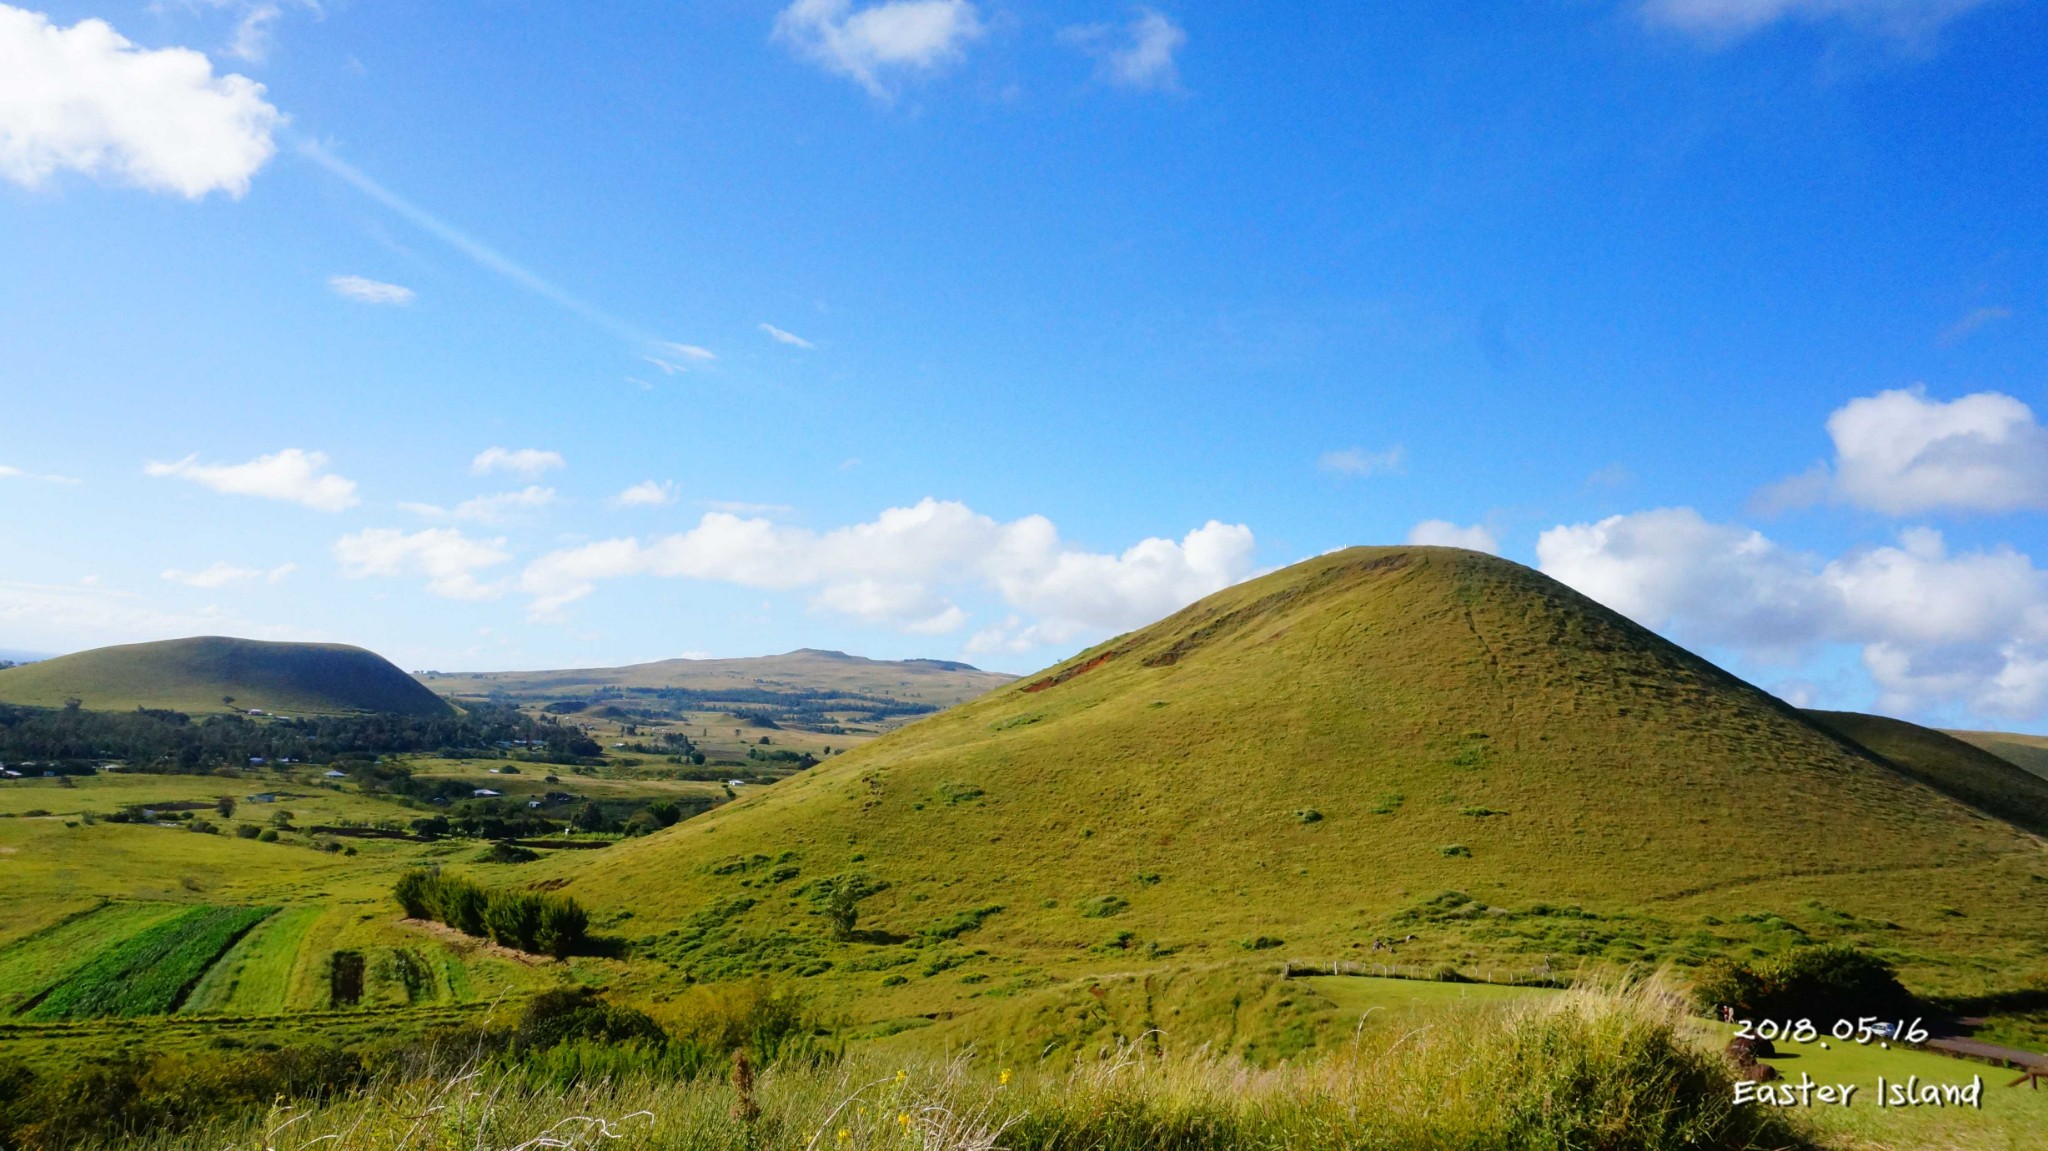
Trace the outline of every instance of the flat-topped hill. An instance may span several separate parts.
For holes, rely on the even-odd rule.
[[[605,689],[681,689],[700,692],[771,687],[817,692],[865,693],[901,699],[915,699],[941,707],[963,702],[1010,682],[1015,677],[952,661],[921,659],[896,661],[876,660],[835,651],[805,648],[780,655],[721,659],[680,658],[618,667],[472,673],[427,671],[420,678],[435,691],[449,697],[508,695],[517,698],[559,698]]]
[[[74,698],[92,710],[125,710],[137,707],[170,708],[193,713],[256,709],[290,714],[365,711],[429,716],[449,713],[449,705],[393,664],[372,652],[348,645],[272,642],[220,637],[199,637],[92,649],[0,671],[0,703],[57,707]]]
[[[972,943],[999,953],[1078,956],[1105,945],[1238,954],[1231,941],[1285,940],[1290,954],[1340,955],[1443,891],[1465,892],[1467,912],[1578,905],[1593,914],[1645,911],[1686,924],[1818,901],[1910,931],[1968,891],[2015,892],[1997,939],[2048,937],[2048,913],[2026,900],[2028,873],[2048,866],[2040,841],[1949,798],[1760,690],[1533,570],[1487,554],[1412,546],[1335,552],[1220,592],[1152,625],[901,730],[706,816],[591,858],[547,864],[589,906],[629,911],[678,967],[718,970],[696,939],[715,928],[726,949],[821,937],[810,881],[858,872],[889,887],[861,904],[862,923],[912,934],[982,910]]]

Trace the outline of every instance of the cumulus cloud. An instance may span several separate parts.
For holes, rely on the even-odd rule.
[[[566,459],[559,452],[528,448],[515,450],[494,446],[478,454],[472,461],[469,469],[472,475],[484,475],[496,472],[507,472],[531,478],[547,471],[566,467]]]
[[[418,503],[401,503],[402,510],[430,518],[495,523],[517,518],[523,514],[553,505],[557,499],[555,489],[534,485],[518,491],[496,493],[471,498],[450,509],[437,505]]]
[[[1118,630],[1145,623],[1251,574],[1253,538],[1248,527],[1212,522],[1178,540],[1145,539],[1119,554],[1092,553],[1068,546],[1048,519],[1033,515],[1003,524],[956,502],[927,499],[913,506],[887,509],[872,521],[821,532],[723,512],[707,513],[688,531],[654,539],[618,538],[553,552],[530,563],[519,579],[538,614],[548,614],[591,593],[602,580],[633,576],[700,579],[768,590],[811,590],[813,607],[926,634],[955,630],[969,618],[947,592],[991,591],[1010,607],[1036,617],[1034,634],[1046,643],[1091,630]]]
[[[146,475],[183,479],[225,494],[243,495],[297,503],[316,510],[338,512],[358,504],[355,482],[325,471],[329,461],[325,453],[291,448],[237,465],[207,465],[198,463],[196,455],[172,463],[150,462],[145,467]]]
[[[1324,471],[1342,475],[1367,476],[1400,472],[1405,465],[1405,448],[1398,444],[1381,451],[1368,451],[1356,447],[1326,452],[1318,459],[1318,466]]]
[[[770,324],[763,322],[758,325],[759,329],[770,338],[777,342],[792,346],[808,349],[816,347],[813,343],[795,334]]]
[[[1414,545],[1456,547],[1499,555],[1499,544],[1493,533],[1481,524],[1463,527],[1446,520],[1429,520],[1416,524],[1408,534],[1407,542]]]
[[[1947,402],[1931,399],[1917,386],[1853,400],[1830,415],[1826,427],[1835,447],[1835,459],[1766,489],[1760,496],[1765,506],[1797,506],[1826,499],[1894,516],[1944,510],[1997,513],[2048,507],[2048,433],[2028,406],[2012,396],[1994,392],[1977,393]]]
[[[480,582],[476,573],[509,560],[504,538],[489,540],[471,539],[455,528],[432,528],[409,534],[397,529],[370,529],[340,538],[333,549],[345,577],[356,578],[425,575],[428,591],[452,599],[477,600],[495,597],[504,591],[502,584]]]
[[[933,72],[964,57],[966,45],[984,33],[976,7],[965,0],[890,0],[856,9],[851,0],[796,0],[779,14],[773,36],[828,70],[851,79],[879,99],[890,96],[884,79],[900,73]]]
[[[648,480],[622,490],[609,501],[616,507],[645,507],[662,506],[674,503],[678,497],[675,484],[671,482],[660,482]]]
[[[1184,29],[1167,16],[1151,8],[1140,8],[1131,20],[1123,24],[1093,24],[1063,29],[1061,38],[1097,59],[1097,79],[1117,86],[1140,90],[1173,91],[1180,89],[1176,55],[1187,39]]]
[[[1837,21],[1905,39],[1922,37],[1989,0],[1649,0],[1642,10],[1649,21],[1717,42],[1732,41],[1783,21],[1814,23]]]
[[[2048,574],[2010,547],[1952,554],[1940,533],[1922,527],[1901,532],[1896,545],[1857,549],[1830,560],[1787,549],[1752,529],[1709,522],[1690,508],[1668,508],[1611,517],[1596,523],[1559,526],[1543,533],[1536,549],[1542,570],[1641,623],[1688,641],[1728,647],[1765,661],[1795,660],[1821,644],[1855,644],[1888,709],[1909,711],[1956,701],[1984,714],[2034,718],[2048,709]]]
[[[189,587],[212,589],[261,581],[274,584],[282,580],[297,569],[295,564],[289,562],[270,569],[240,567],[221,561],[197,571],[167,570],[160,574],[162,579]]]
[[[333,291],[346,298],[369,304],[403,306],[411,304],[417,296],[412,289],[355,275],[337,275],[330,278],[328,282]]]
[[[215,76],[205,54],[185,48],[141,49],[101,20],[88,19],[63,29],[41,14],[0,3],[0,175],[28,187],[39,186],[60,170],[70,170],[195,199],[217,190],[240,198],[255,173],[275,154],[273,134],[286,120],[264,97],[264,86],[238,74]]]

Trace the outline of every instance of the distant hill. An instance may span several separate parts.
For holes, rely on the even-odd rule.
[[[450,706],[382,657],[361,648],[334,644],[284,643],[217,637],[201,637],[99,648],[0,671],[0,703],[58,707],[71,697],[93,710],[125,710],[140,706],[170,708],[188,712],[230,711],[223,697],[233,697],[232,710],[259,709],[290,714],[368,711],[428,715],[446,714]]]
[[[13,649],[0,649],[0,662],[8,662],[18,664],[33,662],[50,658],[50,653],[28,651]]]
[[[1892,718],[1858,713],[1809,710],[1803,713],[1811,720],[1850,739],[1918,779],[1964,803],[2039,834],[2048,835],[2048,781],[1991,752],[1949,734]]]
[[[2044,779],[2048,779],[2048,736],[1998,732],[1953,730],[1945,733],[1995,755]]]
[[[766,687],[806,691],[854,692],[947,707],[974,698],[1014,680],[1013,676],[983,671],[968,664],[939,660],[880,661],[834,651],[804,648],[781,655],[725,659],[674,659],[619,667],[479,673],[417,672],[419,680],[437,693],[456,698],[483,698],[494,694],[532,700],[574,697],[606,688],[680,688],[695,691]]]
[[[1284,943],[1286,956],[1377,958],[1360,950],[1375,933],[1416,934],[1453,961],[1466,941],[1560,955],[1643,956],[1608,916],[1644,916],[1700,950],[1726,946],[1750,925],[1823,915],[1920,940],[1980,922],[1995,931],[1967,945],[1989,955],[2048,935],[2048,912],[2028,877],[2043,867],[2040,841],[1947,797],[1764,692],[1532,569],[1458,548],[1356,548],[1319,557],[1215,594],[1169,617],[656,835],[543,865],[591,907],[631,910],[653,956],[705,975],[799,952],[854,979],[882,980],[889,953],[827,948],[804,884],[857,872],[886,887],[860,906],[877,930],[945,939],[969,929],[991,964],[1077,962],[1092,955],[1235,955]]]

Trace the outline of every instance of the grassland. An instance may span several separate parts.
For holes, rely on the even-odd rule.
[[[1013,676],[982,671],[965,664],[932,660],[878,661],[831,651],[803,649],[781,655],[730,659],[675,659],[620,667],[545,671],[472,673],[423,672],[419,679],[440,694],[458,697],[509,696],[516,699],[561,699],[595,695],[609,689],[678,688],[709,692],[769,688],[813,692],[840,692],[926,702],[942,708],[971,699],[1013,680]]]
[[[57,918],[35,933],[0,948],[0,1016],[12,1016],[24,1010],[48,990],[55,987],[98,954],[121,946],[126,940],[186,911],[181,905],[165,903],[119,903],[99,901],[80,911]]]
[[[1999,756],[2043,779],[2048,779],[2048,736],[2011,733],[1957,730],[1945,733]]]
[[[1947,795],[2037,834],[2048,835],[2048,781],[1989,751],[1942,732],[1887,717],[1842,712],[1806,711],[1805,715],[1819,725],[1844,736]]]
[[[54,708],[73,698],[94,710],[127,710],[138,707],[173,709],[195,714],[233,710],[326,714],[365,710],[426,716],[447,713],[447,704],[383,658],[361,648],[332,644],[277,643],[214,636],[99,648],[0,671],[0,702]]]
[[[28,1018],[49,1021],[112,1016],[124,1017],[167,1014],[175,1010],[216,960],[251,928],[276,909],[202,906],[185,909],[95,953],[89,961],[64,976],[60,982],[42,994],[41,1001],[23,1012]]]
[[[1864,940],[1897,960],[1920,991],[1981,991],[2048,973],[2048,855],[2038,839],[1967,808],[1815,726],[1775,699],[1531,571],[1485,556],[1438,549],[1353,549],[1244,584],[1038,675],[911,726],[696,820],[596,856],[533,865],[594,909],[631,909],[648,981],[748,968],[803,973],[840,988],[866,1018],[979,1009],[998,989],[1157,962],[1221,961],[1251,949],[1313,967],[1345,960],[1569,972],[1583,965],[1691,962],[1826,937]],[[862,932],[834,941],[818,912],[818,882],[857,873],[884,887],[859,905]],[[1002,908],[953,940],[930,931],[967,911]]]

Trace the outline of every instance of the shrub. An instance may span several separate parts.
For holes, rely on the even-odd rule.
[[[1705,965],[1693,983],[1693,1005],[1705,1014],[1725,1005],[1744,1017],[1814,1018],[1824,1031],[1834,1019],[1909,1010],[1914,1002],[1886,962],[1846,944],[1800,946],[1753,966],[1721,958]]]
[[[261,834],[261,829],[254,824],[238,824],[235,829],[235,834],[238,838],[249,839],[257,839]]]
[[[257,836],[257,841],[265,843],[275,843],[279,841],[280,837],[279,832],[273,828],[265,828],[260,831]]]
[[[1473,854],[1468,846],[1460,844],[1444,845],[1440,850],[1441,854],[1446,857],[1469,857]]]
[[[1102,895],[1083,900],[1079,905],[1081,914],[1085,917],[1094,918],[1104,918],[1116,915],[1129,908],[1128,901],[1117,895]]]
[[[495,843],[478,856],[480,862],[515,864],[536,861],[539,857],[538,853],[508,841],[501,841]]]
[[[435,919],[472,936],[488,936],[501,945],[532,953],[546,953],[562,959],[587,945],[588,914],[570,897],[552,893],[490,892],[468,879],[427,870],[412,870],[399,877],[392,894],[410,918]]]

